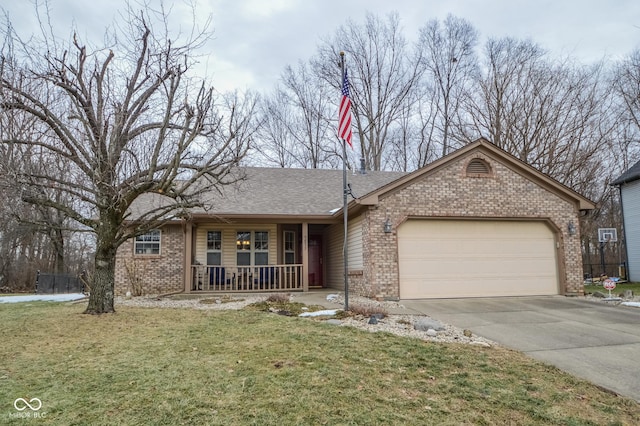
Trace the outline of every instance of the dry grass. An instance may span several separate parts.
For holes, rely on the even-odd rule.
[[[266,300],[267,302],[274,303],[286,303],[290,302],[291,298],[290,294],[282,293],[276,293],[269,295],[269,296]]]
[[[170,425],[392,424],[404,425],[445,424],[518,424],[563,425],[640,424],[640,407],[636,402],[607,393],[589,383],[506,349],[428,343],[384,333],[373,333],[256,311],[212,311],[173,309],[120,308],[116,314],[99,316],[82,315],[83,305],[34,303],[1,306],[0,311],[0,403],[0,424],[24,424],[25,419],[14,418],[13,401],[18,397],[42,399],[44,418],[38,420],[38,425],[139,424]]]
[[[374,306],[370,305],[362,304],[349,304],[349,313],[352,315],[361,315],[366,317],[370,317],[376,314],[382,315],[382,317],[386,317],[388,315],[388,311],[383,307]]]
[[[209,298],[200,299],[197,303],[204,304],[221,304],[237,302],[241,302],[245,300],[246,299],[241,298],[237,298],[229,295],[223,295],[219,297]]]

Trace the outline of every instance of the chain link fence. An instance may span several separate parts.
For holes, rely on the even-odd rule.
[[[36,278],[35,294],[40,294],[76,293],[84,293],[85,287],[79,276],[64,274],[42,273],[38,271]]]

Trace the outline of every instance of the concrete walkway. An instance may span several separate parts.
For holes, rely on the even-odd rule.
[[[640,308],[610,305],[604,302],[593,302],[561,296],[538,297],[410,300],[400,302],[413,314],[424,314],[460,328],[469,329],[476,334],[492,340],[502,345],[522,352],[536,359],[555,366],[565,371],[640,402]]]

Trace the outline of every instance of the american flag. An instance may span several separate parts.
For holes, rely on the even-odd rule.
[[[352,118],[351,113],[350,86],[347,75],[347,71],[345,70],[342,86],[342,96],[339,109],[339,122],[338,137],[345,141],[352,147],[352,131],[351,124]]]

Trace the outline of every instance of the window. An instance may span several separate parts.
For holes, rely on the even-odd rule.
[[[295,248],[296,244],[295,243],[295,232],[291,231],[284,231],[284,264],[292,264],[296,263]]]
[[[222,238],[222,234],[221,231],[207,231],[207,265],[221,265]]]
[[[237,246],[237,265],[241,266],[252,265],[267,265],[269,258],[269,235],[268,231],[257,231],[253,232],[249,231],[238,231],[236,244]]]
[[[269,232],[263,231],[259,232],[255,232],[254,243],[254,265],[268,265]]]
[[[161,230],[153,230],[143,234],[135,237],[134,246],[134,254],[151,255],[156,255],[160,254],[160,240]]]
[[[237,234],[237,242],[236,240],[237,248],[237,264],[238,266],[251,264],[251,231],[238,231]]]

